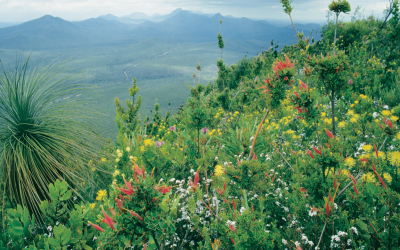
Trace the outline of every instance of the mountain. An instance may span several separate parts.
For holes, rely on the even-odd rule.
[[[47,15],[31,21],[10,27],[0,28],[0,48],[29,49],[79,47],[110,44],[127,44],[136,43],[155,38],[169,41],[198,43],[203,42],[216,42],[219,29],[219,20],[222,19],[221,32],[224,39],[255,41],[278,41],[282,44],[292,44],[294,35],[292,25],[278,27],[266,21],[257,21],[244,18],[225,17],[218,13],[210,17],[181,9],[177,9],[168,15],[155,17],[163,20],[158,22],[140,19],[136,25],[122,22],[122,18],[136,22],[128,17],[117,17],[110,14],[77,22],[70,22],[57,17]],[[320,29],[319,24],[297,24],[295,28],[308,36],[313,28]],[[315,38],[319,38],[318,34]]]
[[[133,20],[138,19],[150,20],[150,17],[144,13],[140,12],[136,12],[132,13],[128,15],[122,16],[125,17],[129,18]]]
[[[20,24],[20,22],[0,22],[0,28],[12,26]]]

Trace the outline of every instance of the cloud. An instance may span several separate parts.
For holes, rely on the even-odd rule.
[[[149,15],[157,13],[162,14],[167,14],[177,8],[181,8],[189,10],[198,10],[208,13],[215,13],[219,12],[223,15],[231,15],[239,17],[285,19],[288,17],[283,13],[279,0],[188,0],[79,0],[0,0],[0,21],[5,22],[16,22],[26,21],[48,14],[70,20],[82,20],[93,17],[110,13],[118,16],[127,15],[133,12],[143,12]],[[321,21],[325,20],[327,6],[332,1],[328,0],[293,0],[292,4],[294,9],[291,16],[297,21]],[[365,15],[372,13],[381,15],[389,0],[354,0],[350,2],[353,10],[359,5],[365,8]]]

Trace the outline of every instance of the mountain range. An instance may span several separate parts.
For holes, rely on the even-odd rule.
[[[0,48],[15,49],[56,49],[76,47],[83,47],[108,44],[129,44],[141,42],[149,39],[156,38],[179,42],[210,42],[215,41],[219,30],[219,20],[224,21],[220,29],[224,38],[241,40],[278,41],[282,44],[293,44],[294,31],[291,25],[281,27],[263,20],[257,21],[246,18],[236,18],[229,16],[224,17],[218,13],[213,15],[177,9],[167,15],[154,15],[150,17],[143,13],[137,12],[127,16],[117,17],[110,14],[81,21],[70,22],[57,17],[46,15],[40,18],[20,24],[0,29]],[[307,36],[313,29],[320,30],[320,24],[309,24],[303,25],[297,24],[297,30],[303,30]],[[318,40],[319,34],[313,36]]]

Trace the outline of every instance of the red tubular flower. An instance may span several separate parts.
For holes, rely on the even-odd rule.
[[[383,187],[386,189],[386,186],[383,180],[379,174],[375,171],[374,172],[375,174],[379,179]]]
[[[326,206],[326,210],[327,218],[328,218],[330,214],[329,204],[327,201]]]
[[[164,187],[159,191],[164,194],[165,194],[169,192],[170,192],[171,188],[171,186],[167,187]]]
[[[92,225],[95,229],[100,231],[102,232],[106,231],[98,225],[91,223],[93,222],[88,221],[88,223]]]
[[[264,173],[266,177],[271,177],[266,173]]]
[[[252,208],[251,213],[253,213],[254,212],[254,208],[252,203]]]
[[[393,125],[391,121],[388,119],[388,124],[391,129],[393,129]]]
[[[194,183],[193,183],[190,179],[189,184],[192,188],[195,193],[198,184],[199,178],[199,172],[200,166],[197,171],[195,176]]]
[[[377,124],[383,129],[384,130],[383,126],[381,124]]]
[[[233,205],[235,211],[236,209],[236,205],[233,197]]]
[[[223,187],[223,190],[217,189],[216,188],[217,193],[220,193],[218,194],[223,195],[225,193],[226,189],[226,179]]]
[[[372,163],[373,167],[373,171],[376,172],[376,168],[374,164],[375,163]]]
[[[358,191],[354,182],[353,183],[353,187],[356,194],[358,197]]]
[[[352,180],[355,186],[357,183],[357,182],[354,177],[353,177],[351,173],[350,172],[350,177]]]
[[[272,180],[272,183],[275,179],[276,175],[275,174]]]
[[[307,152],[312,159],[316,159],[315,158],[310,150],[307,151]]]
[[[313,147],[312,147],[315,151],[317,154],[322,155],[321,150],[320,152],[317,148]]]
[[[253,158],[253,160],[257,160],[256,154],[254,153],[252,160]]]
[[[373,145],[374,143],[375,154],[376,152],[376,156],[378,159],[378,151],[374,141]]]
[[[334,201],[331,195],[331,192],[329,190],[329,199],[333,204],[334,202]]]
[[[350,192],[352,198],[354,201],[354,197],[352,193]]]
[[[109,208],[109,210],[114,217],[116,214],[115,210],[113,208]]]
[[[102,221],[103,222],[108,225],[114,230],[115,230],[114,225],[115,223],[112,218],[108,216],[106,212],[105,212],[103,207],[102,206],[103,213],[105,217]]]
[[[336,180],[334,179],[334,183],[333,184],[334,184],[334,187],[336,189]],[[340,172],[340,171],[339,171]],[[340,173],[339,173],[340,174]]]
[[[299,191],[303,192],[307,192],[308,190],[302,187],[302,188],[299,189]]]
[[[134,169],[134,177],[137,182],[138,182],[137,176],[140,175],[144,176],[144,174],[141,169],[140,169],[136,163],[135,162]]]
[[[143,179],[145,179],[145,173],[143,165],[142,166],[142,171]]]
[[[231,238],[231,242],[232,240],[233,244],[236,244],[232,236]]]
[[[308,90],[308,88],[306,84],[302,81],[300,81],[300,88],[305,88],[303,89]]]
[[[297,92],[295,90],[294,93],[297,97],[300,101],[301,99]]]
[[[235,232],[236,228],[232,225],[231,224],[229,228],[234,232]]]
[[[128,195],[132,195],[134,193],[133,189],[131,189],[129,190],[117,187],[117,189],[121,190],[124,194]]]
[[[134,217],[135,217],[141,221],[144,221],[144,219],[139,215],[135,212],[134,211],[130,211],[131,215]]]
[[[126,211],[123,207],[123,205],[122,200],[121,200],[117,198],[115,199],[117,203],[117,207],[124,213],[126,213]]]
[[[334,138],[335,136],[331,133],[332,132],[327,129],[325,129],[326,134],[331,138]]]
[[[296,118],[300,119],[304,119],[304,117],[296,116]]]
[[[367,162],[368,160],[364,158],[361,158],[360,161]]]

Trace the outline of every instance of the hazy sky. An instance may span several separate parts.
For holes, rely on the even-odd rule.
[[[223,15],[231,15],[237,17],[284,19],[288,18],[282,11],[282,7],[278,0],[0,0],[0,22],[21,22],[31,20],[47,14],[60,17],[67,20],[82,20],[110,13],[117,16],[127,15],[134,12],[143,12],[149,15],[157,13],[162,14],[167,14],[177,8],[181,8],[187,10],[198,10],[207,13],[220,13]],[[318,22],[326,21],[326,10],[331,0],[293,0],[292,4],[294,8],[292,15],[294,21],[305,22],[311,21]],[[348,0],[353,10],[359,5],[365,10],[363,14],[368,15],[373,14],[381,16],[389,0]]]

